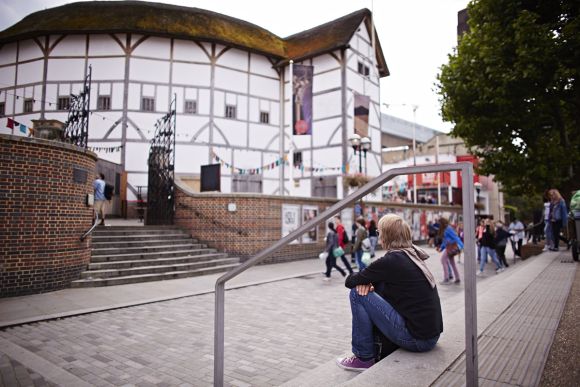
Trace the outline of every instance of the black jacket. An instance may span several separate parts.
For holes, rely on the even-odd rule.
[[[390,304],[404,318],[407,328],[413,337],[424,340],[434,338],[443,331],[443,324],[440,301],[438,294],[437,287],[432,288],[422,272],[408,256],[401,252],[391,252],[376,261],[359,273],[353,273],[346,278],[345,286],[351,289],[359,285],[373,283],[376,292]]]

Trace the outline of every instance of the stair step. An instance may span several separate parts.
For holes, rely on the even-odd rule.
[[[164,239],[151,239],[131,241],[99,242],[95,242],[93,241],[91,245],[93,249],[110,248],[123,248],[155,246],[163,244],[173,243],[180,244],[192,243],[193,244],[200,244],[203,248],[208,246],[204,244],[202,244],[197,240],[189,237],[185,237],[180,239],[172,239],[168,240]]]
[[[134,283],[156,281],[191,277],[218,273],[227,271],[236,267],[239,264],[229,264],[210,267],[187,271],[181,271],[166,273],[161,273],[130,276],[101,279],[91,279],[77,280],[72,282],[72,288],[111,286]]]
[[[217,249],[204,248],[203,249],[187,250],[167,251],[147,253],[127,254],[98,255],[91,257],[91,262],[104,262],[121,261],[145,259],[149,259],[173,257],[182,257],[192,255],[208,254],[217,252]]]
[[[174,234],[189,235],[188,233],[182,230],[174,229],[152,229],[146,228],[124,229],[120,230],[108,228],[97,230],[93,231],[93,235],[98,236],[107,236],[136,235],[147,235],[152,234],[157,235]]]
[[[165,265],[181,264],[199,262],[207,262],[214,259],[220,259],[227,258],[227,254],[223,253],[217,253],[213,254],[204,254],[181,257],[176,257],[152,259],[118,261],[102,262],[93,262],[88,265],[89,271],[96,270],[123,269],[146,266]]]
[[[99,279],[150,274],[161,274],[165,273],[190,271],[198,269],[231,264],[238,264],[240,259],[234,258],[222,258],[213,260],[200,262],[195,262],[166,265],[159,265],[136,267],[119,269],[93,270],[83,272],[81,276],[82,279]]]
[[[138,235],[102,235],[93,236],[92,241],[97,243],[104,242],[145,241],[152,239],[160,240],[178,240],[191,239],[190,235],[184,234],[140,234]]]
[[[109,247],[111,246],[93,248],[91,252],[92,256],[109,255],[113,255],[127,253],[147,253],[167,251],[200,249],[205,248],[205,246],[198,243],[174,244],[168,245],[166,241],[160,241],[160,243],[158,244],[146,246],[140,245],[132,247]]]

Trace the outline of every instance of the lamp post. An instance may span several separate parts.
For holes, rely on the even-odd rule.
[[[474,186],[476,190],[476,195],[477,193],[476,200],[477,211],[478,219],[480,216],[480,208],[479,203],[480,193],[482,186],[483,185],[479,182],[475,182],[474,185]]]
[[[355,133],[348,139],[354,151],[355,156],[358,151],[359,161],[359,172],[361,175],[363,171],[362,164],[362,155],[364,152],[365,163],[366,165],[366,156],[367,152],[371,149],[371,142],[370,138],[366,137],[362,137]],[[365,175],[366,173],[366,167],[365,169]]]

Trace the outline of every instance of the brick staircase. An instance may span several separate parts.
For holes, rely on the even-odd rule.
[[[120,227],[97,227],[92,236],[92,257],[88,269],[81,274],[81,279],[72,282],[73,288],[107,286],[190,277],[210,274],[227,271],[239,264],[239,258],[232,258],[197,241],[184,231],[172,226],[122,226]]]

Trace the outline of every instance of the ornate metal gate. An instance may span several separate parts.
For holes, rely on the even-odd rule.
[[[85,79],[82,91],[77,95],[71,94],[68,117],[65,123],[64,137],[64,141],[86,149],[88,145],[89,113],[90,113],[90,98],[91,80],[92,68],[90,65],[88,73]]]
[[[175,109],[176,97],[171,103],[169,112],[161,118],[157,120],[155,134],[151,142],[148,161],[148,169],[147,209],[146,222],[147,225],[169,225],[173,224],[175,208],[174,183],[175,143],[175,123],[176,113]]]

